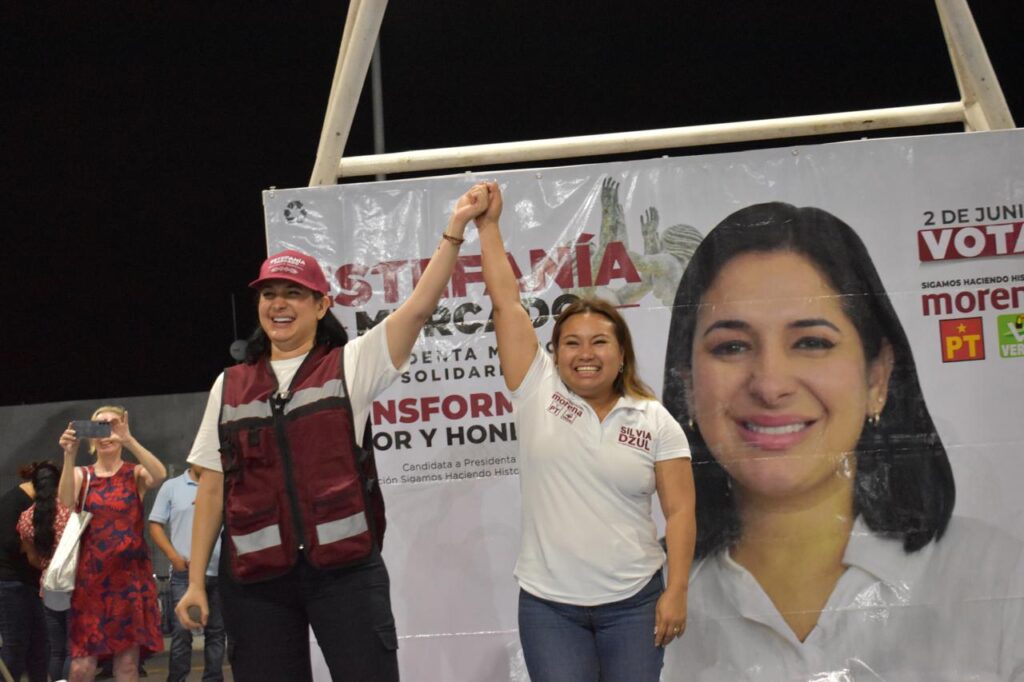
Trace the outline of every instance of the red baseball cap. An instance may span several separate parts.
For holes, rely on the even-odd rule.
[[[268,257],[262,264],[258,278],[248,285],[253,288],[257,288],[263,283],[270,280],[284,280],[296,283],[318,293],[325,295],[329,294],[330,288],[322,268],[315,258],[296,250],[285,250]]]

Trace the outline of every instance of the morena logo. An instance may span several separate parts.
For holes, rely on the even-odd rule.
[[[301,266],[305,265],[305,260],[298,257],[290,256],[284,255],[286,256],[278,256],[270,259],[270,263],[273,265],[288,265]]]

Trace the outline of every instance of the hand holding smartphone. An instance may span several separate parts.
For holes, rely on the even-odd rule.
[[[76,438],[106,438],[111,436],[111,424],[107,422],[91,420],[73,420],[71,427],[75,432]]]

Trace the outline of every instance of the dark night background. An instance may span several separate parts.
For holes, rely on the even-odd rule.
[[[202,391],[230,359],[233,295],[237,301],[239,333],[245,335],[256,321],[247,284],[265,255],[260,190],[306,185],[312,168],[347,8],[341,0],[272,5],[229,3],[9,3],[0,11],[3,96],[3,309],[1,405]],[[390,2],[381,31],[387,151],[635,130],[951,101],[960,98],[932,0],[854,0],[766,2],[421,2]],[[1016,122],[1024,122],[1024,78],[1021,71],[1024,9],[1022,0],[972,0],[972,10]],[[346,149],[348,156],[373,153],[368,85]],[[791,145],[793,139],[751,145],[648,152],[634,158]],[[872,134],[876,136],[959,130],[948,126]]]

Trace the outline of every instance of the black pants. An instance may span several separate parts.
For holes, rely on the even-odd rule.
[[[298,564],[285,576],[261,583],[242,585],[231,580],[224,551],[221,564],[220,579],[223,614],[228,637],[234,643],[228,654],[234,679],[240,682],[261,682],[268,680],[311,681],[309,630],[311,626],[335,682],[386,682],[398,680],[397,641],[394,618],[391,611],[388,573],[379,556],[357,566],[342,569],[318,570],[300,557]]]
[[[31,682],[45,682],[47,678],[47,668],[49,651],[43,604],[39,596],[38,584],[15,581],[0,581],[0,656],[15,680],[21,680],[22,673],[26,673]]]

